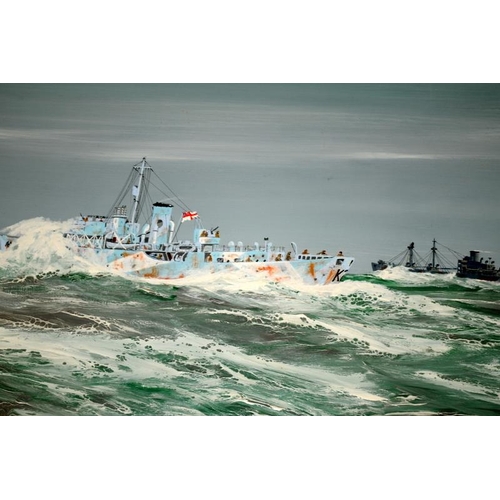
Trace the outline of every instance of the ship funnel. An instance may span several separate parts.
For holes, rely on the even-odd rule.
[[[474,262],[477,262],[478,260],[479,251],[470,251],[470,260]]]
[[[159,245],[168,245],[168,234],[173,205],[165,203],[157,202],[153,204],[153,209],[151,227],[151,243]]]

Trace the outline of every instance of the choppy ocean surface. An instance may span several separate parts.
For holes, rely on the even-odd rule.
[[[500,414],[500,284],[457,278],[452,274],[443,276],[411,273],[401,267],[366,275],[351,273],[340,284],[324,287],[309,286],[293,281],[274,283],[260,277],[243,277],[234,273],[199,275],[176,282],[130,279],[75,259],[58,234],[62,224],[42,219],[20,222],[20,229],[33,229],[32,236],[19,239],[16,247],[0,254],[0,415],[44,415],[48,416],[133,415],[282,415],[306,416],[443,415],[491,416]]]

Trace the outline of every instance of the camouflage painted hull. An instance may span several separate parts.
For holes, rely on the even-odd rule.
[[[154,252],[118,250],[83,248],[79,247],[77,251],[79,255],[98,264],[106,266],[111,270],[131,276],[156,279],[175,280],[197,275],[201,273],[228,273],[235,272],[240,277],[262,276],[276,282],[294,279],[299,279],[305,283],[323,285],[339,282],[348,271],[354,260],[346,257],[316,256],[310,256],[309,260],[305,258],[297,258],[286,261],[282,260],[263,259],[262,261],[249,261],[252,255],[248,252],[212,252],[210,261],[206,261],[206,255],[200,252],[186,252],[170,255],[166,252]]]

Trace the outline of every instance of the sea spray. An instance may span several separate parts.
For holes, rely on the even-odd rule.
[[[81,258],[74,252],[73,243],[63,235],[72,225],[74,221],[70,220],[60,222],[40,217],[31,219],[25,220],[3,229],[2,233],[13,235],[12,243],[8,249],[0,253],[0,272],[8,273],[12,276],[16,275],[20,277],[33,276],[49,273],[85,272],[90,273],[103,272],[103,268]]]

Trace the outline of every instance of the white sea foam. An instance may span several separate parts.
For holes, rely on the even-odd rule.
[[[416,375],[436,384],[442,386],[459,391],[475,394],[480,394],[485,396],[489,399],[495,400],[496,404],[500,398],[500,393],[496,387],[494,390],[484,387],[482,385],[461,380],[457,378],[453,378],[445,377],[438,373],[428,370],[416,372]]]
[[[286,329],[287,325],[293,325],[302,329],[309,328],[318,336],[322,336],[326,342],[344,341],[353,343],[363,349],[368,354],[383,354],[396,355],[417,353],[432,356],[442,354],[450,349],[444,335],[442,340],[434,338],[434,332],[428,329],[405,326],[398,327],[369,325],[344,318],[336,318],[314,319],[303,313],[260,313],[256,314],[250,311],[218,309],[211,310],[205,308],[197,313],[218,316],[224,315],[242,317],[251,323],[264,324],[277,328]],[[222,322],[224,319],[214,318],[213,322]]]
[[[330,370],[296,364],[291,364],[248,354],[239,348],[205,339],[197,335],[185,332],[180,333],[176,339],[157,338],[153,339],[133,339],[125,342],[107,335],[85,336],[45,331],[34,333],[20,331],[12,332],[0,328],[0,349],[24,349],[37,352],[52,363],[52,369],[76,371],[85,377],[103,376],[103,381],[117,377],[121,380],[147,380],[156,379],[158,383],[167,383],[173,379],[184,378],[188,375],[185,370],[177,370],[175,363],[164,363],[155,358],[154,354],[172,354],[187,358],[189,364],[197,364],[207,370],[213,370],[214,365],[219,365],[232,376],[235,383],[241,384],[241,391],[237,391],[240,395],[257,382],[253,379],[246,376],[240,370],[259,374],[259,384],[265,383],[265,379],[272,381],[287,379],[308,387],[314,387],[314,391],[335,392],[368,401],[383,401],[382,397],[377,394],[373,385],[367,382],[363,374],[337,374]],[[196,389],[203,389],[203,398],[218,399],[228,391],[221,387],[216,376],[209,377],[190,372],[189,376],[197,380]],[[271,406],[282,406],[277,399]],[[43,368],[45,375],[49,369],[44,364]],[[182,388],[182,384],[177,381],[176,388]],[[101,372],[98,367],[106,367],[105,371]]]
[[[426,314],[453,315],[455,310],[432,299],[421,295],[408,295],[403,292],[390,289],[380,284],[363,281],[344,281],[334,286],[320,287],[316,290],[311,287],[300,285],[294,285],[301,293],[301,299],[308,296],[312,299],[324,298],[337,299],[335,303],[339,308],[350,309],[361,309],[368,308],[372,311],[378,311],[386,313],[388,308],[402,315],[408,314],[412,315],[416,312],[422,312]]]
[[[319,313],[323,315],[329,311],[339,314],[365,314],[366,310],[370,315],[370,321],[375,321],[382,316],[389,314],[401,317],[413,317],[418,314],[432,316],[451,317],[457,314],[456,309],[421,295],[409,295],[399,291],[391,290],[383,285],[361,281],[345,281],[331,286],[321,287],[299,283],[265,283],[261,282],[245,283],[243,291],[240,283],[233,283],[233,287],[238,287],[238,294],[225,283],[215,282],[209,282],[196,286],[211,296],[215,296],[229,303],[233,302],[236,306],[239,301],[246,301],[250,305],[255,305],[281,313]]]
[[[410,269],[403,266],[397,266],[393,267],[390,267],[380,271],[376,271],[372,274],[382,279],[396,281],[409,284],[423,284],[432,282],[434,284],[440,282],[444,284],[452,282],[455,278],[455,273],[453,272],[444,274],[420,273],[411,271]]]
[[[198,272],[180,280],[175,280],[175,285],[193,293],[197,290],[224,301],[238,305],[241,301],[266,308],[270,306],[281,312],[294,311],[308,312],[323,307],[361,311],[365,308],[386,313],[388,308],[402,315],[414,315],[417,311],[426,314],[454,315],[454,309],[422,296],[412,296],[396,291],[391,290],[379,284],[362,281],[344,281],[330,285],[322,286],[304,284],[301,279],[290,279],[279,283],[271,282],[266,278],[258,275],[248,275],[239,271],[232,270],[229,272],[223,271],[215,273]],[[155,285],[174,284],[174,281],[140,279]]]
[[[9,235],[17,236],[8,250],[0,253],[0,268],[22,271],[23,276],[35,276],[42,273],[61,273],[73,271],[79,271],[89,273],[102,272],[102,268],[96,268],[95,264],[90,263],[81,258],[69,248],[72,243],[62,235],[72,227],[72,221],[54,221],[41,217],[20,221],[4,230]]]
[[[185,287],[200,287],[211,291],[221,289],[225,290],[232,293],[245,292],[256,292],[266,290],[269,285],[275,283],[262,274],[255,272],[251,272],[233,267],[229,267],[215,272],[208,270],[192,270],[188,275],[181,279],[170,280],[142,278],[135,278],[154,284],[173,284]],[[302,282],[299,278],[286,277],[283,282],[292,284]]]

